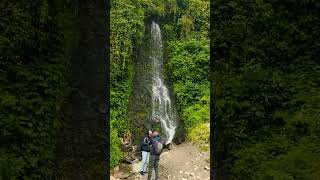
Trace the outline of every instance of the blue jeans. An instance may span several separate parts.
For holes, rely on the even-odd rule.
[[[147,165],[149,161],[150,152],[142,151],[142,163],[140,169],[140,171],[146,172]]]

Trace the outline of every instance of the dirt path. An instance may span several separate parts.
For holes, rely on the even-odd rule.
[[[209,160],[210,156],[209,152],[200,152],[197,146],[191,143],[184,143],[180,145],[172,145],[171,150],[169,151],[165,151],[161,154],[160,158],[159,169],[159,180],[209,180],[210,178]],[[118,178],[119,179],[138,180],[147,180],[147,174],[142,176],[138,173],[141,161],[132,164],[131,176],[127,177]],[[116,180],[117,178],[113,178]]]

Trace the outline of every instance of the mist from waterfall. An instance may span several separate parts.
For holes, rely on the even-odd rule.
[[[156,119],[160,121],[161,125],[162,132],[165,136],[166,141],[165,145],[171,143],[174,136],[177,124],[176,123],[176,115],[174,105],[170,98],[168,89],[165,85],[163,79],[161,75],[161,70],[163,63],[163,50],[161,32],[160,28],[158,24],[152,21],[151,30],[151,53],[150,57],[153,63],[152,82],[152,119]]]

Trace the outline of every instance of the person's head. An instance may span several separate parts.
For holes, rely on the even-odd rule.
[[[156,137],[160,135],[159,134],[157,131],[155,131],[152,133],[152,137]]]
[[[152,131],[148,131],[147,134],[148,137],[152,137]]]

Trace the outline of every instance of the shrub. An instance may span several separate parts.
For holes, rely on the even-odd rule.
[[[118,137],[117,129],[111,128],[110,135],[110,168],[112,168],[118,165],[122,157],[122,154],[120,148],[120,143],[121,143]]]
[[[192,129],[190,131],[188,134],[188,139],[198,144],[199,144],[201,150],[206,151],[208,151],[210,147],[210,125],[207,123],[203,123],[198,125]]]

